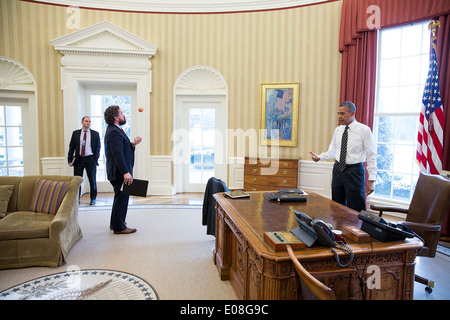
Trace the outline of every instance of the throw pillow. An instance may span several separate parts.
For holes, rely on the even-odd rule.
[[[9,201],[11,197],[14,187],[14,185],[1,185],[0,188],[0,218],[3,218],[6,214],[8,207]]]
[[[70,185],[70,182],[52,181],[42,179],[38,177],[33,193],[29,210],[34,212],[38,212],[51,214],[55,215],[58,210],[61,203]]]

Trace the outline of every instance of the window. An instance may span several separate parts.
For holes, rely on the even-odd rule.
[[[24,156],[22,130],[22,107],[14,105],[0,105],[0,176],[24,176]]]
[[[103,181],[107,181],[106,170],[106,159],[104,147],[104,136],[107,125],[104,120],[104,112],[106,108],[112,105],[119,105],[126,118],[127,122],[122,128],[130,138],[131,132],[131,97],[126,95],[114,95],[90,94],[91,122],[91,128],[96,131],[98,131],[100,135],[101,145],[100,154],[98,162],[99,166],[97,168],[97,181],[101,182]]]
[[[418,121],[420,112],[422,96],[428,71],[430,43],[430,34],[428,30],[429,20],[415,24],[380,30],[379,35],[378,70],[374,122],[374,133],[377,145],[377,161],[378,171],[374,195],[394,200],[407,201],[411,199],[419,174],[419,168],[415,161],[415,155],[417,140]]]
[[[189,164],[189,183],[206,184],[209,178],[214,177],[215,151],[215,109],[199,108],[191,108],[189,111],[189,155],[190,159]]]

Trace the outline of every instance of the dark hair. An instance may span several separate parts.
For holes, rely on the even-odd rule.
[[[105,122],[109,125],[111,125],[115,123],[115,116],[116,118],[119,114],[119,111],[120,107],[116,105],[111,105],[105,110],[104,115]]]
[[[83,116],[81,121],[84,121],[85,118],[90,118],[90,117],[86,115],[87,116]]]
[[[344,101],[346,102],[342,102],[339,106],[340,107],[346,107],[347,110],[351,112],[356,112],[356,107],[353,102],[349,101]]]

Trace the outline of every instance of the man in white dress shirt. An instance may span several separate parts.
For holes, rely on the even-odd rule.
[[[101,145],[99,133],[97,131],[90,129],[91,124],[91,120],[89,116],[84,116],[81,121],[82,129],[75,130],[73,132],[69,146],[68,161],[69,166],[73,167],[75,176],[82,176],[85,169],[87,174],[90,185],[90,205],[94,205],[96,201],[97,192],[96,175]]]
[[[356,108],[352,102],[347,101],[340,104],[338,108],[338,116],[340,124],[335,130],[328,151],[322,153],[318,155],[310,151],[313,161],[328,160],[334,158],[336,159],[333,169],[332,180],[332,200],[342,204],[359,212],[366,209],[365,198],[374,191],[374,182],[376,179],[377,170],[376,157],[377,155],[372,133],[369,127],[360,123],[355,120]],[[365,175],[364,162],[367,162],[368,180],[367,186],[365,183]]]

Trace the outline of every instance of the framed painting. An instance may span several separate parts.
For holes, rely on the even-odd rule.
[[[261,88],[261,144],[268,145],[274,145],[292,147],[297,146],[298,114],[299,83],[262,83]]]

